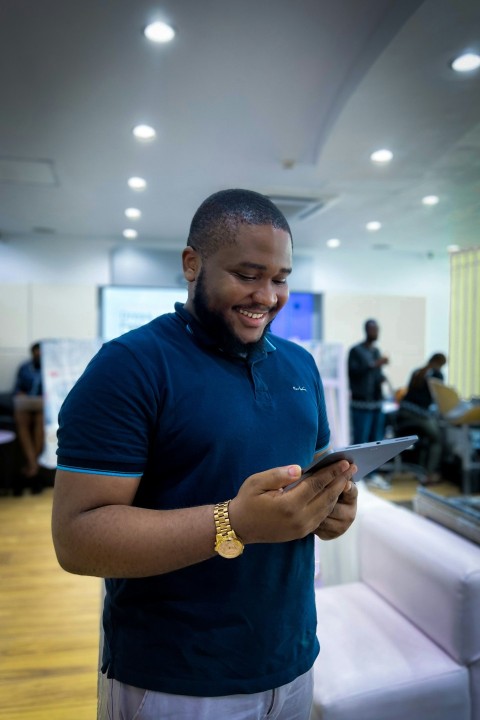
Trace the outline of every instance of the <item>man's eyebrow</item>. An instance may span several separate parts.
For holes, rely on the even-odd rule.
[[[257,263],[246,261],[244,261],[240,263],[239,262],[238,266],[246,269],[254,269],[263,271],[267,270],[267,266]],[[281,268],[278,273],[289,275],[292,271],[292,267],[288,268]]]

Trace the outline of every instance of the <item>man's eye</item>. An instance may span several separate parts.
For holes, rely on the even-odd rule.
[[[287,283],[287,278],[283,278],[283,279],[274,280],[275,285],[276,284],[283,285]]]
[[[240,273],[236,273],[237,277],[242,280],[245,281],[252,281],[256,279],[254,276],[250,276],[244,275]]]

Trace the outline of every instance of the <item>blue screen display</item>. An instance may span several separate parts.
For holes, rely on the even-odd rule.
[[[273,322],[271,328],[272,333],[289,340],[293,338],[305,341],[319,338],[318,334],[315,330],[315,296],[311,293],[304,293],[292,292],[286,306],[282,309]]]

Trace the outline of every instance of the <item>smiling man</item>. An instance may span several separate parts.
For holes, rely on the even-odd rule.
[[[104,345],[67,397],[60,414],[58,460],[53,509],[53,537],[60,564],[70,572],[107,577],[103,623],[105,638],[99,704],[100,720],[136,717],[146,720],[186,718],[248,720],[309,720],[312,695],[312,666],[318,651],[313,583],[315,534],[326,541],[343,533],[355,519],[356,489],[351,479],[356,467],[342,460],[288,489],[300,476],[300,468],[329,446],[329,432],[321,380],[312,357],[303,348],[268,333],[269,325],[288,300],[287,280],[292,268],[292,240],[286,219],[267,197],[245,190],[226,190],[208,197],[195,214],[182,260],[189,293],[186,305]]]
[[[204,232],[203,223],[199,221],[210,205],[216,206],[220,201],[220,196],[216,195],[204,203],[192,222],[188,245],[183,254],[185,277],[190,281],[188,302],[185,307],[203,323],[222,348],[228,352],[247,352],[261,342],[272,321],[288,300],[289,293],[287,281],[292,265],[292,244],[289,228],[285,219],[279,214],[275,225],[268,224],[269,216],[259,212],[259,216],[266,224],[249,224],[227,213],[216,232],[222,232],[223,242],[212,243],[209,235]]]

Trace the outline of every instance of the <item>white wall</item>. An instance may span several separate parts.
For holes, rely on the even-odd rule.
[[[346,293],[364,295],[424,297],[426,302],[425,351],[428,356],[436,352],[448,352],[449,303],[450,299],[450,262],[447,254],[430,258],[422,254],[391,252],[387,250],[353,253],[339,249],[327,252],[323,251],[317,253],[315,261],[314,290],[319,292]],[[362,329],[358,327],[352,329],[355,337],[362,333]],[[371,316],[375,316],[375,308],[372,308]]]
[[[110,250],[116,243],[105,239],[89,240],[39,236],[32,240],[19,238],[0,243],[0,392],[10,391],[16,365],[28,356],[28,347],[34,341],[46,337],[69,338],[93,338],[98,332],[97,287],[110,284]],[[353,253],[340,249],[331,251],[301,252],[297,258],[297,275],[293,274],[292,289],[320,292],[328,296],[353,295],[351,302],[363,307],[352,313],[349,345],[361,339],[362,333],[363,311],[369,309],[368,297],[373,305],[367,315],[375,317],[382,307],[382,296],[424,298],[424,317],[416,319],[409,316],[405,329],[405,339],[418,337],[419,327],[424,335],[424,344],[418,353],[426,356],[436,351],[446,351],[448,347],[449,262],[447,257],[429,259],[419,255],[375,251],[364,253]],[[329,340],[335,340],[332,333],[336,317],[324,317]],[[345,342],[348,336],[344,321],[342,317]],[[354,296],[365,296],[361,303]],[[393,357],[395,348],[389,347]]]
[[[32,240],[17,238],[7,242],[0,242],[0,392],[11,391],[18,364],[29,357],[29,347],[33,341],[49,338],[94,338],[98,329],[97,308],[97,286],[109,284],[109,242],[100,240],[93,242],[80,239],[73,246],[70,237],[66,240],[54,237],[38,237]]]
[[[346,361],[349,347],[365,339],[364,324],[366,319],[373,317],[377,320],[380,330],[378,346],[382,354],[389,358],[389,363],[382,370],[389,382],[392,391],[406,385],[413,369],[422,365],[425,358],[425,331],[426,303],[425,298],[385,295],[378,301],[379,295],[337,294],[327,292],[324,297],[325,317],[324,339],[328,342],[341,342],[345,349]],[[388,393],[389,388],[384,385],[384,393]],[[352,334],[353,327],[356,332]]]
[[[435,352],[448,352],[450,285],[450,263],[447,255],[431,258],[419,254],[395,253],[383,250],[358,253],[333,251],[329,252],[322,251],[317,254],[315,261],[314,289],[325,294],[324,339],[329,342],[343,342],[346,348],[364,338],[363,322],[369,318],[377,319],[380,325],[379,348],[390,357],[390,364],[385,370],[393,386],[397,388],[407,383],[411,370],[420,365]]]
[[[6,392],[12,389],[18,365],[29,356],[29,347],[33,341],[51,339],[94,339],[98,334],[97,285],[63,284],[10,284],[0,284],[0,316],[2,320],[0,327],[0,392]]]

